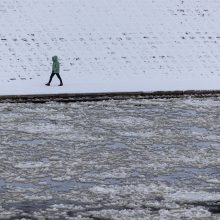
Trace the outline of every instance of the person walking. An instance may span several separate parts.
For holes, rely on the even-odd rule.
[[[44,85],[49,86],[50,86],[50,84],[54,76],[56,75],[60,81],[60,82],[59,86],[63,86],[63,83],[59,73],[60,73],[60,64],[58,60],[58,57],[57,56],[53,56],[52,59],[53,62],[52,67],[52,72],[48,83]]]

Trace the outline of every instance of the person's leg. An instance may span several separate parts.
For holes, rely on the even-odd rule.
[[[49,82],[45,85],[48,85],[49,86],[55,74],[53,71],[50,76]]]
[[[58,86],[63,86],[63,83],[59,73],[56,73],[57,76],[60,81],[60,85]]]

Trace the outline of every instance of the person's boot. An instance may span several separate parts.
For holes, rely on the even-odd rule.
[[[49,86],[50,86],[50,83],[48,83],[44,85]]]
[[[63,83],[60,83],[59,86],[63,86]]]

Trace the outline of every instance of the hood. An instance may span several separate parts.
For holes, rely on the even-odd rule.
[[[52,59],[53,62],[57,62],[58,61],[58,57],[57,56],[53,56]]]

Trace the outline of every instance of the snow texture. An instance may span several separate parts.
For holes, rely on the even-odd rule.
[[[220,68],[219,64],[220,56],[220,33],[219,28],[220,0],[165,0],[148,0],[110,0],[22,0],[0,0],[0,46],[1,50],[0,57],[0,95],[17,94],[62,93],[102,92],[135,91],[219,89],[220,75]],[[49,87],[43,86],[48,80],[51,70],[51,59],[52,55],[59,55],[61,64],[61,72],[65,87],[57,87],[58,80],[54,79],[53,86]]]

